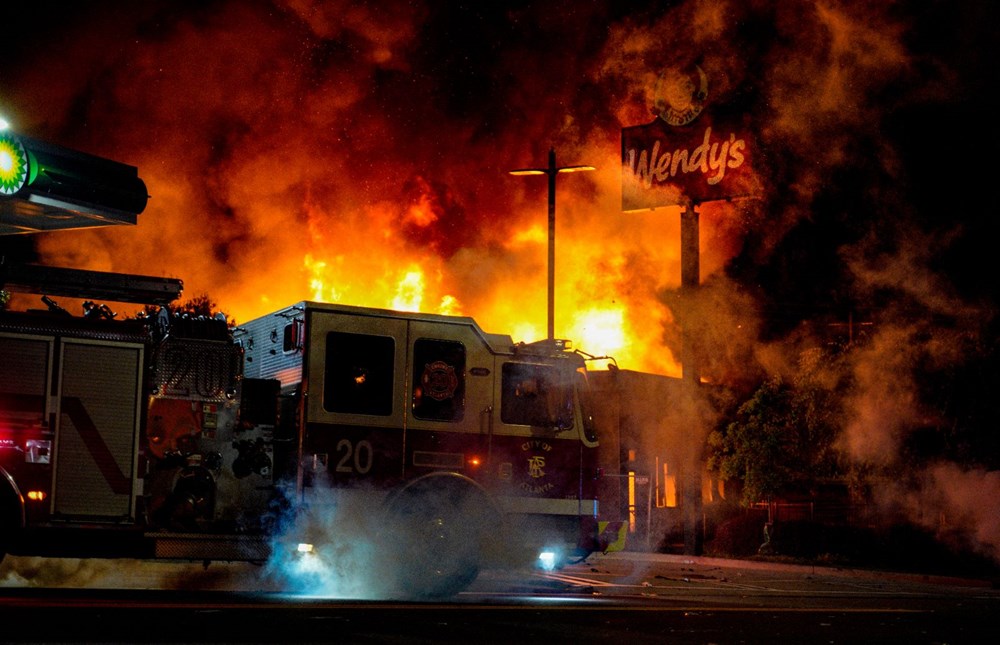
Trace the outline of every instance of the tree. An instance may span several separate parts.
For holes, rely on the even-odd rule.
[[[708,440],[708,468],[726,480],[743,482],[741,503],[749,505],[777,495],[809,490],[816,483],[841,476],[843,472],[834,444],[839,429],[836,424],[840,403],[839,362],[820,350],[812,350],[802,354],[797,371],[790,382],[780,375],[768,377],[737,410],[735,418],[724,427],[712,432]]]

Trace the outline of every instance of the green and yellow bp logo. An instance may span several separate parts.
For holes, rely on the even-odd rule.
[[[13,195],[22,189],[28,180],[30,172],[29,156],[24,146],[18,138],[9,133],[0,133],[0,195],[6,196]]]

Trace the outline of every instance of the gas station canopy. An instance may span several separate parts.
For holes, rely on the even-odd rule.
[[[149,198],[146,188],[135,167],[17,135],[7,131],[0,131],[0,235],[25,234],[123,224],[135,225]],[[121,302],[164,304],[175,300],[182,292],[183,282],[177,279],[52,267],[29,264],[12,264],[0,255],[0,290],[84,298],[108,299]]]
[[[149,196],[145,184],[139,177],[135,167],[14,134],[0,131],[0,235],[21,234],[122,224],[136,224],[138,214],[144,210]]]

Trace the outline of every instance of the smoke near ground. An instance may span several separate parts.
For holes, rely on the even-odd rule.
[[[137,589],[217,590],[222,591],[279,591],[278,587],[262,576],[260,565],[245,563],[212,563],[207,567],[201,562],[147,561],[128,559],[98,559],[21,557],[7,555],[0,565],[0,587]]]
[[[544,336],[546,264],[545,179],[507,175],[510,169],[544,165],[551,146],[560,165],[592,164],[596,172],[559,176],[557,208],[556,333],[593,355],[612,354],[624,368],[679,376],[681,324],[697,328],[704,377],[717,381],[792,370],[801,351],[826,340],[815,330],[865,322],[866,343],[847,364],[853,385],[839,447],[855,463],[907,471],[909,487],[882,491],[883,502],[922,523],[961,529],[990,553],[1000,545],[992,495],[998,459],[955,446],[936,460],[909,460],[914,437],[922,428],[971,428],[966,435],[991,431],[996,417],[956,391],[978,379],[958,376],[983,356],[996,359],[996,281],[982,279],[992,247],[989,165],[973,161],[996,145],[994,11],[989,3],[876,3],[842,0],[777,3],[758,1],[476,3],[219,0],[191,8],[171,2],[89,2],[45,16],[15,12],[0,69],[0,108],[19,132],[138,166],[152,197],[136,228],[38,235],[36,250],[46,264],[179,277],[188,296],[204,293],[240,322],[308,297],[351,304],[473,315],[484,329],[528,341]],[[750,115],[764,149],[758,198],[701,205],[701,294],[680,298],[679,210],[621,213],[620,129],[652,121],[652,88],[661,70],[694,62],[707,71],[712,98],[738,105]]]
[[[285,591],[319,597],[340,598],[384,598],[395,591],[395,573],[398,562],[384,547],[383,537],[387,527],[382,513],[380,496],[365,493],[343,494],[329,489],[312,494],[313,501],[307,506],[289,509],[286,526],[272,542],[272,554],[263,567],[264,576]],[[308,544],[312,550],[306,552],[299,550],[299,544]]]

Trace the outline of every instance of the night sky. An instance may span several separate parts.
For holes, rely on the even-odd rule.
[[[305,297],[389,308],[402,300],[421,310],[472,315],[487,329],[531,341],[543,334],[545,310],[545,180],[510,176],[510,169],[544,165],[551,146],[562,164],[591,164],[598,171],[559,178],[557,332],[593,354],[613,353],[623,367],[677,375],[677,319],[697,324],[709,357],[704,370],[719,380],[738,370],[782,371],[808,343],[826,342],[832,323],[871,322],[869,345],[857,353],[854,415],[845,422],[845,448],[858,460],[896,460],[909,429],[934,422],[967,428],[941,468],[926,470],[927,492],[944,506],[977,505],[955,491],[994,489],[1000,499],[996,429],[998,287],[992,269],[995,212],[991,160],[998,145],[997,10],[993,2],[712,2],[356,2],[338,1],[8,3],[0,45],[0,111],[19,133],[137,166],[152,195],[137,227],[0,240],[7,255],[55,265],[180,277],[187,297],[206,294],[232,317],[245,321]],[[677,209],[621,212],[620,129],[652,121],[652,87],[663,69],[696,64],[707,72],[712,99],[747,114],[763,151],[755,168],[762,190],[756,199],[702,205],[701,299],[685,311],[676,304],[680,270]],[[1000,545],[996,523],[979,538]]]

